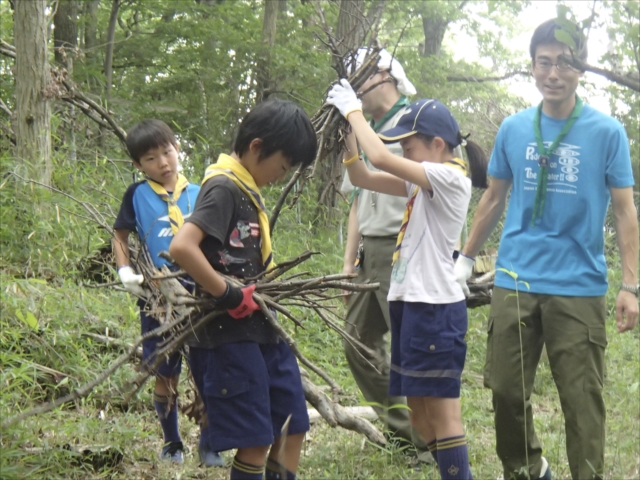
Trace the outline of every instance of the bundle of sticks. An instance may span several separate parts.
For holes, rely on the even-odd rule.
[[[340,274],[312,277],[309,271],[294,273],[289,272],[319,252],[306,252],[294,259],[281,263],[275,267],[255,277],[239,280],[233,277],[222,275],[231,285],[240,286],[254,282],[256,287],[253,297],[270,324],[289,345],[301,365],[304,392],[307,400],[331,426],[340,426],[362,433],[372,442],[383,446],[386,442],[381,432],[366,419],[352,415],[339,404],[339,398],[344,393],[338,383],[321,368],[308,359],[298,347],[292,335],[276,318],[276,312],[293,323],[295,328],[305,328],[304,324],[311,316],[299,317],[292,311],[292,307],[301,307],[316,314],[314,318],[319,320],[350,344],[378,371],[385,367],[383,358],[343,330],[341,318],[336,310],[335,300],[354,292],[376,290],[380,285],[376,283],[357,284],[350,281],[356,275]],[[145,249],[141,249],[136,262],[137,270],[145,276],[146,299],[150,314],[159,319],[161,326],[151,333],[155,335],[165,334],[166,340],[160,344],[155,361],[137,375],[130,385],[125,403],[135,395],[156,368],[170,355],[183,349],[184,343],[225,311],[217,309],[211,297],[205,294],[191,295],[180,278],[185,274],[182,270],[172,271],[166,267],[161,270],[156,269]],[[202,412],[197,394],[193,403],[184,409],[196,422],[202,422]],[[312,372],[322,379],[331,389],[330,396],[312,382],[308,372]],[[167,259],[169,254],[162,254]]]
[[[317,150],[316,159],[310,167],[299,167],[282,191],[272,213],[270,224],[272,230],[286,199],[294,185],[298,184],[297,194],[289,201],[290,208],[296,203],[307,181],[315,176],[317,166],[326,159],[335,159],[343,149],[346,136],[351,131],[348,123],[334,106],[324,103],[311,119],[317,139]],[[338,46],[331,40],[328,44],[334,60],[332,65],[336,71],[338,79],[347,78],[354,89],[360,97],[380,84],[371,85],[366,91],[361,91],[362,85],[374,74],[378,71],[379,53],[382,48],[380,44],[376,42],[368,48],[368,52],[360,66],[356,61],[356,52],[350,52],[341,55]],[[388,78],[383,83],[392,80]]]

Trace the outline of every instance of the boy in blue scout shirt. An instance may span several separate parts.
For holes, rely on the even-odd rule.
[[[127,290],[139,297],[145,295],[141,285],[144,280],[143,276],[135,273],[129,262],[130,254],[128,239],[131,232],[137,232],[142,246],[147,250],[157,268],[171,265],[157,254],[163,250],[167,250],[174,234],[192,212],[200,187],[189,183],[178,171],[178,155],[179,147],[172,131],[163,121],[148,119],[137,124],[127,134],[126,145],[135,167],[145,175],[145,180],[130,185],[125,193],[114,227],[114,248],[119,277]],[[155,372],[154,404],[164,435],[164,444],[160,458],[178,463],[183,463],[183,446],[178,429],[177,388],[181,367],[181,354],[179,352],[170,356]],[[208,466],[223,466],[222,456],[208,448],[205,442],[207,436],[202,434],[199,450],[201,462]],[[163,337],[150,337],[143,342],[143,365],[149,365],[153,362],[158,343],[163,341]],[[159,327],[160,323],[145,311],[146,302],[140,297],[141,334],[145,334]]]
[[[291,166],[311,164],[316,154],[317,141],[311,122],[303,109],[293,102],[276,100],[261,103],[245,116],[240,126],[231,155],[223,154],[207,169],[194,211],[169,246],[172,257],[197,283],[199,289],[213,296],[218,308],[226,309],[228,314],[217,318],[189,341],[189,357],[193,375],[205,403],[212,447],[219,451],[237,449],[230,474],[231,479],[268,479],[295,479],[304,434],[310,426],[297,362],[288,345],[271,326],[252,298],[255,284],[240,288],[228,284],[219,273],[241,278],[254,277],[273,265],[269,223],[259,188],[282,179]]]

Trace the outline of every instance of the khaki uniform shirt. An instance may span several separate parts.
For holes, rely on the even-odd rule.
[[[393,236],[398,234],[406,205],[407,198],[379,193],[363,189],[359,189],[357,212],[359,227],[359,233],[364,236]],[[401,109],[378,130],[382,132],[395,127],[400,117],[405,113],[405,109]],[[350,194],[355,188],[350,181],[348,174],[345,169],[341,191],[346,194]],[[395,155],[402,157],[403,153],[399,143],[387,144],[388,149]],[[367,167],[373,171],[379,171],[368,162]]]

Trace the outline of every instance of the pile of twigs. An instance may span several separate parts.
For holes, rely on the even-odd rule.
[[[293,337],[276,318],[275,311],[292,321],[296,328],[304,328],[304,322],[292,312],[291,307],[301,307],[314,311],[325,324],[354,346],[367,361],[378,370],[382,368],[385,360],[340,328],[342,321],[335,310],[334,300],[352,292],[378,289],[378,284],[354,284],[349,281],[354,275],[339,274],[313,277],[307,272],[285,275],[318,252],[306,252],[298,257],[280,264],[256,277],[244,280],[256,284],[254,299],[272,326],[289,345],[301,364],[303,375],[303,387],[306,398],[331,426],[340,426],[364,434],[370,441],[384,446],[386,442],[382,433],[367,420],[353,415],[339,404],[339,398],[343,393],[341,387],[322,369],[309,360],[299,349]],[[48,412],[59,406],[86,396],[98,385],[109,378],[119,368],[135,357],[139,346],[145,338],[157,335],[165,335],[167,339],[160,344],[154,361],[143,369],[123,391],[128,392],[125,398],[125,405],[136,394],[155,370],[172,354],[182,351],[187,340],[197,334],[224,311],[216,310],[210,297],[203,295],[193,296],[178,279],[184,275],[183,271],[170,271],[166,266],[160,271],[156,269],[145,248],[139,250],[137,257],[131,259],[137,270],[145,276],[146,300],[150,313],[160,321],[161,327],[138,338],[128,351],[111,364],[109,369],[90,382],[78,388],[68,395],[5,420],[2,425],[6,427],[32,415]],[[312,383],[306,371],[313,372],[331,387],[331,396],[326,395],[323,390]],[[196,407],[200,399],[196,396],[194,403],[183,409],[198,423],[203,409]],[[226,280],[236,286],[244,285],[237,279],[225,276]]]
[[[314,373],[331,387],[331,399],[326,395],[305,376],[303,382],[306,398],[332,427],[338,425],[363,433],[374,443],[384,444],[385,440],[381,433],[367,420],[351,416],[338,402],[342,389],[324,370],[313,363],[301,352],[292,336],[276,318],[275,311],[292,321],[296,328],[304,328],[304,322],[292,312],[291,307],[300,307],[314,311],[327,327],[335,331],[347,342],[351,343],[362,356],[377,369],[383,368],[384,359],[344,331],[340,326],[342,322],[335,310],[334,300],[343,296],[347,292],[374,290],[378,288],[378,284],[354,284],[349,281],[354,275],[341,274],[311,277],[309,272],[284,275],[318,252],[306,252],[298,257],[283,263],[255,277],[243,280],[256,284],[254,298],[271,325],[289,345],[301,364],[305,369]],[[181,350],[187,339],[198,332],[223,312],[216,310],[212,299],[205,294],[196,296],[190,294],[177,277],[185,272],[171,272],[165,266],[160,273],[150,263],[150,258],[143,254],[137,259],[137,268],[150,280],[146,286],[149,291],[148,301],[155,316],[163,321],[161,330],[170,332],[169,339],[160,346],[155,363],[148,370],[153,370],[170,355]],[[136,393],[150,375],[146,369],[134,379],[127,400]],[[237,278],[224,276],[227,281],[236,286],[244,285]],[[192,411],[200,410],[191,405],[187,410]]]

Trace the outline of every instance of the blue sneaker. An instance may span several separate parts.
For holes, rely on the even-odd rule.
[[[552,476],[550,467],[545,457],[541,457],[542,463],[542,465],[539,480],[552,480]]]
[[[206,467],[225,467],[226,465],[224,460],[220,453],[218,452],[209,451],[202,447],[199,447],[198,451],[200,460],[200,463]]]
[[[173,463],[182,464],[184,463],[184,454],[183,452],[184,448],[182,442],[170,442],[165,444],[161,452],[160,458],[163,460],[168,461]]]

